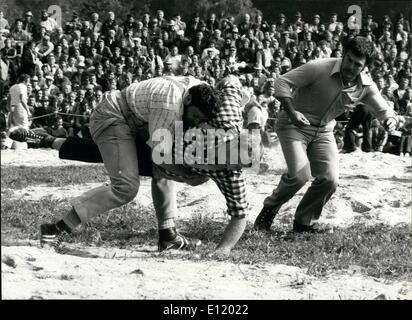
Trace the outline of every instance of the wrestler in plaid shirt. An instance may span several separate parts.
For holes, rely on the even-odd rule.
[[[228,209],[227,213],[231,216],[238,217],[245,217],[248,206],[246,199],[246,194],[245,177],[241,169],[237,170],[224,170],[214,171],[202,168],[202,169],[191,167],[186,162],[192,163],[196,161],[196,157],[190,153],[186,153],[185,157],[186,163],[184,166],[190,169],[193,173],[211,178],[216,183],[226,200]],[[217,110],[215,118],[208,123],[216,129],[223,129],[226,133],[218,137],[217,147],[218,146],[239,137],[238,136],[243,126],[243,119],[241,110],[242,92],[239,82],[229,77],[220,88],[222,95],[222,102],[220,108]],[[176,149],[176,157],[182,156],[181,152],[187,148],[188,144],[185,143],[183,148],[181,147]],[[166,175],[179,178],[179,176],[167,170],[161,170],[166,171]],[[207,135],[205,129],[201,129],[205,138],[204,145],[208,145],[206,139]],[[204,163],[208,163],[206,156],[207,151],[205,149],[205,154]],[[199,139],[195,141],[199,144]]]

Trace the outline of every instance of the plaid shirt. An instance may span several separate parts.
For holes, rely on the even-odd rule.
[[[244,173],[240,170],[224,170],[214,171],[207,169],[207,165],[202,169],[190,167],[187,162],[195,161],[197,157],[191,154],[186,152],[186,164],[183,165],[194,173],[211,178],[215,182],[225,198],[228,210],[226,211],[230,216],[245,217],[248,206],[246,199],[246,186]],[[217,112],[216,116],[209,124],[217,129],[223,129],[225,133],[218,136],[217,145],[225,143],[238,137],[243,125],[243,119],[241,109],[242,92],[240,87],[236,84],[229,81],[220,89],[223,95],[222,98],[223,102]],[[182,156],[181,152],[187,149],[189,145],[195,147],[193,143],[184,143],[183,148],[181,145],[175,150],[177,156]],[[171,177],[178,176],[169,171],[165,171]],[[202,129],[203,135],[206,140],[206,131]],[[202,149],[207,153],[205,149],[206,141],[202,141],[205,143]],[[197,137],[195,143],[202,143]],[[204,163],[208,163],[205,153]]]

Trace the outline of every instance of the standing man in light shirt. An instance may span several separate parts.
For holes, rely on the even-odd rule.
[[[394,130],[397,124],[397,118],[379,92],[378,88],[365,72],[365,68],[371,63],[374,55],[373,44],[363,37],[358,36],[351,39],[345,44],[345,50],[343,58],[332,58],[313,61],[282,75],[276,82],[275,97],[281,101],[282,109],[277,123],[276,128],[288,169],[287,173],[282,176],[277,188],[264,201],[264,206],[255,222],[255,230],[269,230],[280,207],[294,196],[306,183],[312,175],[315,179],[301,200],[296,210],[293,227],[293,232],[306,232],[315,233],[328,231],[317,223],[322,211],[323,207],[333,194],[338,186],[339,168],[338,151],[333,133],[333,129],[336,123],[334,119],[345,111],[344,105],[364,103],[378,120],[382,122],[386,130],[390,131]]]
[[[12,86],[9,91],[8,102],[11,111],[9,121],[9,128],[18,127],[22,127],[29,130],[30,124],[29,119],[31,115],[29,108],[27,104],[28,98],[28,89],[27,87],[30,82],[30,77],[26,74],[20,74],[18,83]]]
[[[1,9],[0,14],[0,35],[7,35],[10,31],[10,26],[8,20],[7,21],[4,17],[4,13]]]

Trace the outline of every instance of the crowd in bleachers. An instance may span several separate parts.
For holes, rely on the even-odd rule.
[[[236,74],[245,86],[253,92],[269,116],[266,128],[272,130],[281,104],[275,97],[274,80],[282,74],[312,60],[333,57],[342,57],[344,40],[359,34],[368,38],[375,44],[377,59],[368,70],[384,97],[399,115],[412,116],[412,62],[410,54],[410,23],[401,13],[395,17],[385,16],[376,20],[370,15],[366,16],[361,29],[349,29],[346,23],[334,12],[329,16],[305,16],[298,12],[291,18],[280,13],[277,20],[269,22],[260,14],[252,19],[249,14],[219,18],[213,13],[206,17],[195,14],[191,17],[182,17],[178,14],[166,18],[162,9],[151,15],[118,17],[112,12],[81,17],[74,12],[71,20],[61,26],[49,16],[46,10],[41,10],[41,21],[34,21],[32,11],[25,12],[21,18],[7,17],[0,10],[0,51],[1,77],[0,81],[1,109],[1,131],[5,132],[10,126],[22,125],[20,116],[13,117],[8,107],[9,90],[16,82],[27,88],[27,112],[30,128],[44,128],[51,134],[58,137],[77,135],[90,138],[88,127],[89,116],[97,105],[105,91],[122,89],[132,83],[164,75],[190,75],[214,84],[227,74]],[[336,130],[338,146],[347,118],[343,117]],[[411,136],[411,128],[403,127],[402,136]],[[410,154],[412,150],[406,152],[399,149],[398,154]]]

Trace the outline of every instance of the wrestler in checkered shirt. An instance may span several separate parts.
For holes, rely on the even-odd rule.
[[[208,149],[206,148],[202,159],[198,158],[201,156],[188,153],[182,154],[190,144],[195,149],[194,144],[202,143],[205,147],[207,144],[207,128],[201,129],[205,140],[200,143],[199,134],[193,143],[184,143],[183,148],[181,145],[175,146],[175,153],[176,158],[185,159],[185,167],[190,169],[194,174],[208,177],[216,183],[226,200],[227,208],[227,212],[230,216],[242,218],[245,217],[248,206],[246,198],[245,176],[241,169],[231,169],[227,168],[219,170],[215,170],[213,165],[209,164],[207,159]],[[218,135],[217,142],[212,148],[216,148],[238,138],[243,127],[243,119],[241,106],[247,103],[249,99],[245,94],[238,79],[232,75],[223,79],[216,85],[221,94],[221,103],[216,111],[215,116],[209,123],[210,127],[224,130],[224,134]],[[179,180],[179,176],[169,170],[165,170],[165,174],[174,180]],[[193,165],[193,163],[199,163],[200,160],[207,165]],[[183,139],[177,140],[182,143]]]

